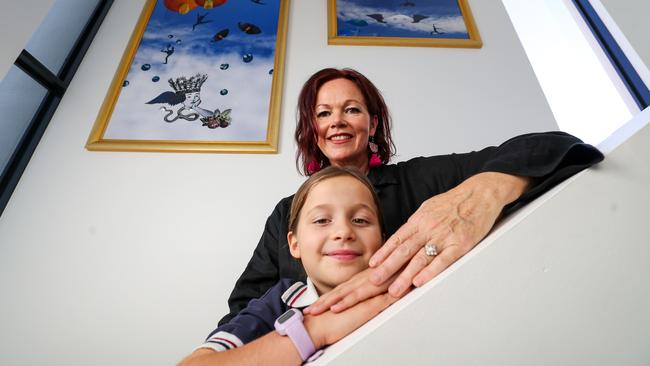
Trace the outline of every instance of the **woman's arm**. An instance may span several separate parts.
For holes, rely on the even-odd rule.
[[[300,365],[302,361],[298,352],[289,337],[281,336],[274,331],[254,341],[236,349],[223,352],[218,352],[208,349],[199,349],[195,351],[179,363],[179,366],[232,365],[267,365],[271,366]],[[387,294],[383,294],[359,303],[342,312],[336,314],[328,311],[318,316],[307,315],[304,320],[304,324],[317,350],[336,342],[374,317],[384,309],[398,299]]]
[[[425,173],[435,167],[425,159],[418,160],[416,174],[406,173],[407,181],[417,181],[409,187],[410,191],[437,184],[439,191],[444,192],[424,200],[420,206],[371,259],[371,270],[364,271],[324,296],[307,309],[307,313],[317,314],[330,308],[334,311],[340,311],[364,299],[388,290],[395,296],[401,296],[411,285],[421,286],[472,249],[489,231],[505,208],[511,207],[516,203],[529,201],[567,177],[603,159],[603,155],[595,148],[566,133],[555,132],[523,135],[509,140],[500,146],[487,148],[478,152],[456,155],[437,164],[436,168],[446,173],[429,179]],[[433,258],[425,255],[423,247],[427,244],[435,244],[439,254]]]
[[[485,172],[472,176],[452,190],[433,197],[424,202],[405,224],[371,258],[370,265],[376,269],[369,279],[376,285],[382,284],[402,268],[404,268],[388,289],[393,296],[400,296],[412,285],[419,287],[430,280],[472,249],[490,230],[506,205],[510,204],[522,195],[530,185],[532,179],[494,172]],[[429,243],[436,244],[438,255],[431,257],[426,255],[422,248]]]
[[[526,177],[519,177],[501,173],[485,172],[472,176],[452,190],[426,200],[404,225],[374,254],[370,261],[371,268],[360,273],[322,297],[306,309],[305,313],[318,314],[328,309],[337,312],[365,299],[382,293],[388,290],[392,296],[400,297],[413,285],[418,287],[430,280],[470,250],[488,233],[504,207],[522,195],[530,185],[531,179]],[[428,243],[435,243],[438,249],[439,255],[433,258],[426,256],[421,248]]]

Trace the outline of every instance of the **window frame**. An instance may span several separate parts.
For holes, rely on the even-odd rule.
[[[630,61],[592,5],[589,0],[572,0],[575,6],[588,26],[625,86],[641,111],[650,105],[650,91]]]
[[[30,77],[46,88],[47,93],[28,125],[6,165],[0,175],[0,216],[1,216],[24,171],[44,133],[84,56],[112,5],[114,0],[100,0],[91,14],[67,56],[63,65],[56,75],[27,51],[23,49],[14,64]]]

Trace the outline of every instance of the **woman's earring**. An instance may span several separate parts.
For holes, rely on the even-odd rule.
[[[370,157],[369,163],[369,167],[372,168],[382,165],[381,159],[379,157],[377,153],[378,151],[378,146],[375,142],[374,140],[374,136],[370,136],[368,144],[369,148],[372,153]]]
[[[370,150],[373,154],[376,154],[378,151],[378,145],[375,143],[374,136],[370,136],[368,145]]]
[[[307,165],[307,171],[308,175],[311,175],[321,170],[321,164],[318,163],[317,160],[311,160]]]

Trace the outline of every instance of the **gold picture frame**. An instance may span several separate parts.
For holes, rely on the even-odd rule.
[[[328,0],[328,44],[337,45],[386,46],[431,47],[482,48],[482,41],[466,0],[420,0],[382,1],[354,0]]]
[[[289,0],[267,1],[263,2],[214,0],[147,0],[97,117],[86,144],[87,150],[96,151],[209,152],[214,153],[277,153],[289,5]]]

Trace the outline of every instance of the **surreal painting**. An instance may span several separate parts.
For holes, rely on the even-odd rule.
[[[480,48],[482,43],[466,0],[328,0],[328,44],[343,45],[423,46],[438,47],[459,47]]]
[[[288,9],[288,0],[148,0],[124,55],[86,146],[90,150],[127,151],[237,152],[276,152]]]

